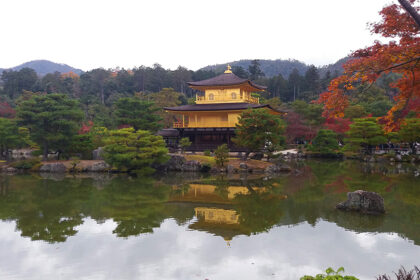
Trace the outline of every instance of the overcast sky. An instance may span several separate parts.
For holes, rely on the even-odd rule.
[[[353,50],[370,45],[376,38],[367,30],[367,22],[379,20],[378,13],[383,6],[396,0],[301,0],[297,1],[273,0],[160,0],[138,1],[120,0],[116,1],[96,0],[49,1],[21,0],[0,0],[0,67],[7,68],[35,59],[45,59],[66,64],[85,70],[101,67],[108,68],[122,67],[129,68],[142,65],[150,66],[158,62],[165,68],[173,69],[180,65],[195,70],[207,65],[243,59],[296,59],[309,64],[322,65],[332,63],[348,54]]]

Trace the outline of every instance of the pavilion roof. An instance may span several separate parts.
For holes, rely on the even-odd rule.
[[[267,87],[256,84],[251,81],[250,80],[241,78],[232,73],[224,73],[222,74],[212,78],[200,81],[194,82],[188,82],[187,84],[192,87],[200,87],[221,86],[227,86],[236,85],[247,84],[252,87],[257,91],[262,91],[266,89],[266,88]]]

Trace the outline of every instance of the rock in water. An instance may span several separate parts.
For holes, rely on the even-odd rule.
[[[187,161],[183,164],[182,169],[182,171],[193,172],[197,172],[201,170],[201,166],[200,162],[195,160],[190,160],[192,161]]]
[[[66,171],[66,166],[62,163],[44,163],[39,170],[41,172],[61,173],[65,173]]]
[[[110,167],[106,162],[102,161],[101,162],[97,162],[92,164],[92,165],[87,166],[84,171],[91,172],[105,172],[109,170],[110,168]]]
[[[181,155],[170,154],[170,158],[164,165],[160,166],[157,167],[158,170],[171,171],[183,171],[183,166],[186,162],[186,158]]]
[[[347,201],[339,203],[336,207],[337,209],[349,211],[358,211],[363,213],[372,214],[380,214],[385,213],[384,203],[384,199],[378,194],[374,192],[370,192],[361,190],[356,191],[347,193]]]

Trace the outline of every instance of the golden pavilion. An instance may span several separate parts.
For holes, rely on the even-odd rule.
[[[167,112],[177,115],[177,120],[173,125],[173,129],[164,131],[161,134],[164,138],[176,135],[177,138],[188,137],[192,143],[188,150],[204,151],[205,150],[212,150],[224,143],[228,144],[231,151],[241,151],[240,147],[235,147],[230,139],[235,135],[235,127],[238,122],[239,116],[244,110],[251,109],[264,108],[268,110],[273,114],[279,115],[283,113],[266,104],[260,104],[259,99],[252,96],[252,92],[260,92],[265,91],[266,87],[258,85],[247,79],[240,78],[233,73],[229,64],[227,70],[222,74],[212,78],[195,82],[188,82],[188,85],[193,89],[197,90],[195,104],[164,108]]]

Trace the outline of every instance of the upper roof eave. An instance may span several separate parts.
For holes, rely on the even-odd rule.
[[[246,84],[256,89],[256,90],[260,90],[262,91],[266,89],[267,87],[256,84],[251,81],[250,80],[241,78],[232,73],[224,73],[222,74],[212,78],[200,81],[192,82],[187,82],[188,85],[192,87],[199,87],[204,88],[202,87],[221,86],[229,86]]]

